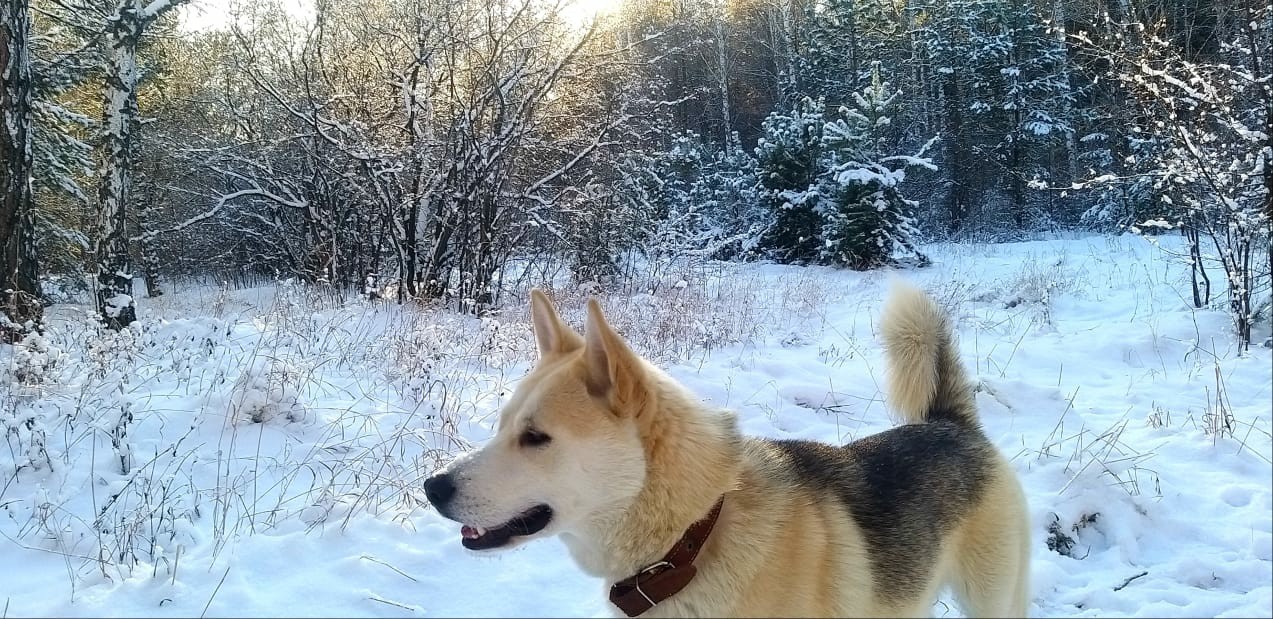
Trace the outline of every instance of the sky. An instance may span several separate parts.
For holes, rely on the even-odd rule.
[[[180,7],[182,27],[191,32],[200,32],[214,29],[228,24],[231,20],[231,12],[236,3],[231,0],[194,0]],[[293,14],[298,16],[308,14],[312,0],[281,0],[286,8]]]
[[[237,3],[233,0],[193,0],[180,7],[182,27],[189,32],[201,32],[217,28],[230,22],[232,7]],[[598,15],[617,9],[622,0],[566,0],[563,4],[563,11],[573,22],[586,23]],[[309,14],[314,0],[281,0],[292,15],[301,16]]]

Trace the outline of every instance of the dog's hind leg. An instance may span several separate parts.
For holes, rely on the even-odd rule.
[[[986,498],[963,525],[955,560],[956,564],[952,585],[955,596],[967,617],[1025,617],[1029,603],[1030,536],[1028,515],[1020,487],[1008,471],[1008,465],[1003,463],[1004,474],[990,488]]]

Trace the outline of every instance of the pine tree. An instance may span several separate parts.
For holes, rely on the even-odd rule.
[[[871,63],[899,60],[910,55],[904,16],[893,3],[886,0],[826,0],[810,4],[807,9],[809,25],[807,50],[803,57],[800,84],[807,95],[824,97],[830,107],[850,103],[853,95],[869,79]]]
[[[1064,182],[1070,178],[1068,149],[1073,142],[1073,111],[1075,94],[1068,78],[1065,46],[1048,27],[1034,5],[1006,0],[964,0],[934,3],[919,33],[925,53],[935,66],[940,89],[944,155],[942,159],[950,184],[945,215],[952,230],[960,230],[998,194],[1007,198],[1008,212],[989,211],[975,221],[981,225],[1000,223],[1023,228],[1040,215],[1057,218],[1050,212],[1057,204],[1034,208],[1027,190],[1033,183]],[[997,173],[984,174],[985,165],[992,165]],[[1067,210],[1060,213],[1064,219],[1074,219]]]
[[[710,157],[709,150],[697,133],[690,131],[671,136],[670,145],[652,158],[649,177],[651,187],[649,192],[653,199],[651,219],[654,223],[647,248],[649,255],[667,259],[705,246],[710,229],[704,218],[704,206],[695,196],[695,188],[700,184]]]
[[[859,270],[905,262],[926,265],[928,260],[915,244],[916,229],[912,213],[917,203],[904,197],[898,185],[905,179],[905,168],[913,166],[933,167],[930,161],[919,156],[887,156],[882,152],[888,141],[885,135],[891,123],[889,113],[900,94],[882,79],[877,64],[873,66],[871,85],[853,96],[854,108],[841,107],[840,118],[826,124],[823,130],[823,171],[818,182],[819,199],[814,209],[822,218],[820,257],[823,261]]]
[[[857,81],[861,56],[861,33],[858,26],[862,0],[830,0],[822,7],[809,6],[810,20],[808,52],[804,59],[800,84],[805,92],[814,93],[828,98],[832,101],[844,101],[853,89]]]
[[[825,104],[806,97],[799,101],[790,112],[773,112],[762,122],[762,135],[756,147],[758,201],[773,219],[773,223],[761,244],[777,260],[790,263],[810,262],[818,259],[821,254],[820,236],[823,222],[816,209],[819,198],[817,187],[821,173],[824,114]]]
[[[885,154],[898,139],[891,130],[890,113],[900,95],[879,74],[879,63],[872,64],[871,83],[864,91],[852,95],[853,107],[840,107],[838,119],[826,121],[824,103],[804,98],[791,113],[774,112],[764,121],[765,136],[756,147],[758,202],[774,220],[763,240],[763,247],[777,260],[794,263],[818,262],[862,269],[907,262],[923,265],[928,260],[915,246],[914,202],[904,197],[899,186],[908,167],[919,166],[936,169],[922,152],[913,156]]]
[[[729,137],[724,147],[715,151],[700,178],[691,191],[690,200],[703,205],[704,224],[707,229],[705,254],[721,259],[749,258],[756,254],[760,240],[772,224],[772,220],[758,202],[756,168],[757,162],[742,146],[738,133],[734,132]]]

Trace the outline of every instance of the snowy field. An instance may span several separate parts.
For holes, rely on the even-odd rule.
[[[294,285],[241,290],[184,286],[168,296],[140,301],[141,328],[116,336],[96,331],[84,306],[56,305],[45,337],[0,350],[0,575],[0,616],[602,616],[608,612],[600,581],[580,575],[557,540],[542,540],[504,554],[476,556],[461,548],[459,527],[426,507],[418,482],[443,461],[490,436],[497,409],[535,355],[523,287],[496,318],[480,319],[430,309],[355,299],[344,301]],[[1272,362],[1264,323],[1249,355],[1239,355],[1224,311],[1190,309],[1185,269],[1159,247],[1130,235],[996,245],[928,246],[934,267],[900,274],[930,290],[956,316],[964,361],[980,382],[978,400],[989,435],[1013,461],[1026,488],[1034,530],[1033,616],[1273,616],[1273,442],[1270,437]],[[603,297],[610,318],[636,347],[710,402],[735,409],[749,434],[843,442],[888,428],[877,325],[890,274],[760,265],[703,265],[650,275],[653,292]],[[563,316],[579,327],[585,294],[563,286],[557,291]],[[933,616],[959,616],[944,600]]]

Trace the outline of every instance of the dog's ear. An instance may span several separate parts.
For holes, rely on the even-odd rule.
[[[547,295],[541,289],[535,288],[530,292],[532,322],[541,358],[556,354],[570,352],[579,348],[583,343],[582,337],[561,320]]]
[[[587,389],[592,396],[610,400],[613,411],[621,414],[626,411],[635,412],[640,410],[647,396],[646,381],[643,368],[638,356],[633,353],[621,336],[607,323],[599,303],[594,297],[588,301],[585,331],[585,347],[584,358],[588,368]]]

